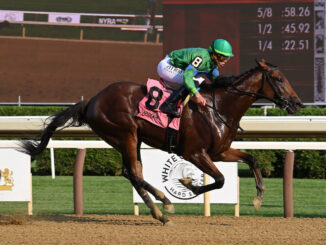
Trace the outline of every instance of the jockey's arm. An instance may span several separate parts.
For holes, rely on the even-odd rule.
[[[207,77],[213,82],[215,81],[216,78],[217,80],[217,76],[218,78],[220,74],[217,68],[214,68],[208,75],[207,73]]]
[[[235,77],[234,76],[224,75],[220,75],[219,70],[215,68],[208,74],[208,78],[213,82],[214,86],[219,87],[226,87],[232,85],[235,79]]]
[[[195,94],[195,99],[196,103],[200,104],[204,106],[205,106],[206,102],[206,99],[201,96],[196,87],[193,79],[195,75],[199,72],[191,65],[189,65],[186,69],[184,73],[184,84],[187,90],[188,89],[194,96]]]
[[[186,69],[184,73],[184,84],[187,90],[189,90],[193,95],[197,94],[198,92],[193,79],[195,75],[199,72],[191,65],[189,65]]]

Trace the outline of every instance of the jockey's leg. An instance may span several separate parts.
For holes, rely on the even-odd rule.
[[[161,105],[160,110],[165,113],[173,117],[181,117],[181,113],[178,112],[178,104],[180,99],[184,100],[190,92],[184,87],[184,70],[181,69],[172,65],[170,61],[170,57],[166,56],[158,65],[157,70],[159,76],[165,81],[170,82],[176,84],[183,85],[178,89],[173,91],[169,98]],[[193,77],[193,79],[197,88],[205,79],[199,76]]]
[[[170,57],[166,56],[158,65],[157,70],[158,74],[163,80],[174,84],[178,84],[182,86],[178,89],[173,91],[173,92],[167,100],[160,107],[161,111],[171,116],[175,117],[179,117],[182,115],[177,111],[178,107],[178,103],[179,101],[182,97],[186,97],[188,93],[187,89],[183,86],[184,81],[183,80],[184,70],[183,70],[172,65],[170,61]]]
[[[171,116],[176,117],[181,117],[181,113],[178,112],[178,104],[181,98],[183,102],[189,94],[189,91],[183,86],[182,86],[177,90],[175,90],[165,102],[161,105],[160,110],[165,113]],[[194,77],[194,79],[196,87],[197,87],[202,83],[206,80],[205,79],[201,77]]]
[[[189,93],[187,89],[183,86],[182,86],[178,89],[173,91],[173,92],[167,100],[160,106],[160,110],[165,113],[171,116],[176,117],[181,117],[181,113],[178,112],[178,104],[181,98],[183,101],[188,94]]]

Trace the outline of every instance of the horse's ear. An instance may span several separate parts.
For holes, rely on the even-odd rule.
[[[256,62],[260,68],[264,70],[268,70],[268,67],[265,61],[265,59],[260,60],[262,61],[257,61],[257,60],[256,58]]]

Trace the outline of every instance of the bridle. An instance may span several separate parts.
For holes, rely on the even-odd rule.
[[[279,106],[283,109],[287,109],[288,108],[290,104],[288,100],[282,97],[278,91],[273,83],[269,73],[278,69],[278,67],[275,67],[268,70],[266,70],[259,68],[262,74],[262,81],[261,88],[257,91],[259,92],[250,92],[238,89],[235,84],[231,85],[234,91],[235,89],[239,94],[247,95],[252,97],[256,97],[258,99],[266,99],[274,103]],[[269,84],[272,89],[274,93],[274,97],[272,98],[264,95],[263,92],[266,82]],[[283,79],[279,79],[279,83],[280,82],[284,83]]]
[[[278,105],[283,109],[284,109],[288,108],[290,104],[288,100],[282,97],[278,91],[273,83],[269,73],[278,69],[278,67],[273,67],[272,69],[266,70],[259,68],[262,74],[262,83],[260,89],[256,92],[250,92],[238,89],[235,84],[231,85],[232,89],[236,91],[240,94],[250,96],[259,99],[261,98],[266,99]],[[212,109],[213,109],[215,116],[220,119],[222,123],[226,125],[229,129],[235,130],[239,129],[243,132],[244,130],[240,127],[239,122],[235,122],[234,120],[230,119],[228,120],[230,121],[232,125],[228,124],[217,109],[215,101],[215,94],[213,89],[212,92],[212,100],[213,104],[212,106],[207,104],[205,105],[208,107]],[[269,84],[272,89],[274,93],[274,97],[272,98],[265,95],[263,93],[266,82]],[[279,82],[285,82],[281,79],[279,79]]]

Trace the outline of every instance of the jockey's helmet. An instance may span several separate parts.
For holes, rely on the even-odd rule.
[[[232,52],[232,47],[228,41],[223,39],[216,39],[216,40],[212,42],[208,50],[211,52],[222,55],[228,57],[233,57],[234,55]]]

